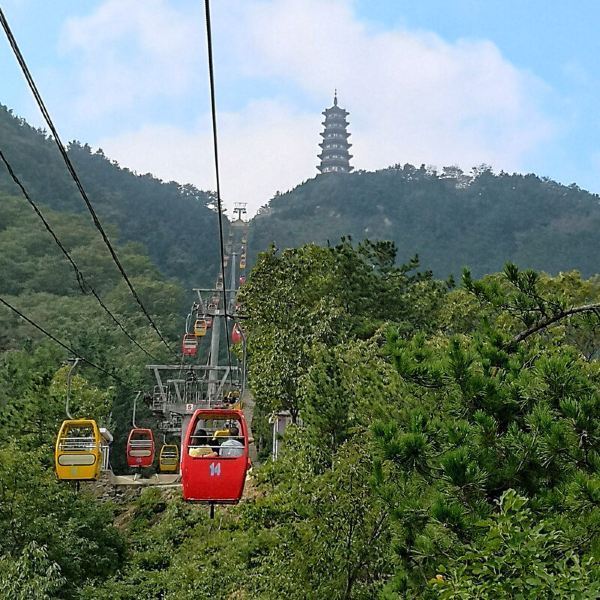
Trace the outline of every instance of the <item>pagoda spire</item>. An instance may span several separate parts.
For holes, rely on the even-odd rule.
[[[333,106],[324,110],[322,114],[326,117],[323,123],[324,131],[320,134],[324,139],[319,145],[322,150],[318,156],[321,160],[320,164],[317,168],[322,173],[338,172],[347,173],[354,168],[348,163],[352,157],[348,151],[351,145],[348,141],[349,133],[347,132],[348,122],[346,118],[349,113],[344,109],[338,106],[337,89],[334,89],[334,95]]]

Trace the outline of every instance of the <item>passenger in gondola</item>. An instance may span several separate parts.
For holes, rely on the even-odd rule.
[[[206,430],[200,428],[197,429],[192,437],[193,446],[190,447],[189,451],[189,455],[193,457],[205,457],[209,458],[218,456],[218,454],[213,447],[209,444],[210,440],[209,436],[207,434]]]
[[[222,457],[239,457],[243,456],[244,450],[244,443],[239,438],[239,428],[233,424],[229,429],[229,438],[223,442],[220,447],[219,454]]]

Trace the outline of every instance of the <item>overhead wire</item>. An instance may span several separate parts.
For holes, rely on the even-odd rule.
[[[93,221],[110,253],[113,261],[116,265],[137,303],[152,327],[165,346],[172,352],[174,351],[162,334],[142,302],[119,259],[114,248],[111,243],[77,174],[57,131],[34,81],[1,7],[0,9],[0,20],[10,45],[40,110],[52,134],[69,173],[74,182],[90,213]]]
[[[52,228],[42,212],[27,191],[4,154],[0,148],[0,157],[15,184],[20,188],[22,194],[28,202],[42,222],[48,232],[71,265],[74,271],[81,292],[85,295],[91,293],[103,309],[133,344],[134,344],[150,358],[156,361],[160,360],[149,352],[140,344],[136,341],[117,318],[104,303],[94,288],[86,281],[84,276],[80,269],[57,235]]]
[[[219,231],[220,261],[222,282],[223,306],[225,321],[226,342],[229,372],[231,377],[232,364],[228,323],[228,319],[232,316],[228,314],[225,269],[225,258],[222,207],[220,184],[218,150],[216,99],[212,43],[212,35],[210,9],[210,0],[205,0],[206,33],[208,53],[208,64],[210,88],[211,110],[213,138],[214,158],[216,182],[217,204]]]
[[[37,329],[46,336],[62,347],[74,356],[104,374],[109,376],[125,386],[130,385],[118,376],[81,355],[71,347],[56,337],[23,313],[3,298],[0,296],[0,302],[28,323]]]

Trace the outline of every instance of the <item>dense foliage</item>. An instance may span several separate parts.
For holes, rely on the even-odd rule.
[[[149,174],[139,175],[108,159],[100,149],[94,153],[88,145],[73,141],[69,146],[69,155],[98,214],[104,225],[113,224],[113,234],[121,243],[138,242],[164,275],[177,278],[188,287],[209,284],[213,279],[218,259],[218,246],[213,242],[218,233],[216,214],[212,208],[214,198],[211,193],[197,190],[194,186],[163,182]],[[85,213],[85,219],[91,222],[85,206],[66,170],[54,141],[43,131],[32,128],[25,121],[14,116],[10,110],[0,104],[0,136],[3,152],[35,202],[58,211],[69,213]],[[0,162],[0,191],[15,196],[19,191]]]
[[[58,426],[64,417],[66,367],[55,371],[61,355],[54,347],[40,345],[35,352],[14,350],[0,355],[0,383],[3,393],[0,403],[0,541],[0,596],[4,598],[72,598],[83,581],[105,578],[117,570],[125,555],[125,540],[113,525],[114,509],[108,504],[100,503],[86,492],[77,493],[75,487],[58,482],[52,470],[53,447]],[[78,375],[73,382],[73,410],[107,423],[114,391],[102,391]]]
[[[600,207],[597,196],[580,189],[575,185],[567,186],[530,174],[526,175],[501,173],[496,175],[483,166],[465,174],[458,168],[445,168],[440,172],[407,164],[378,171],[322,175],[305,182],[289,192],[277,195],[253,221],[251,248],[255,253],[264,249],[272,242],[281,248],[294,247],[310,242],[322,244],[350,234],[355,241],[366,239],[389,239],[395,242],[400,256],[418,255],[437,277],[458,276],[465,265],[469,265],[477,276],[499,271],[507,261],[550,273],[576,269],[588,277],[599,271],[599,263],[593,249],[600,244]]]
[[[278,254],[274,249],[262,255],[245,288],[246,326],[251,354],[251,380],[257,405],[255,424],[263,436],[260,419],[283,406],[298,414],[297,424],[288,426],[280,459],[257,468],[243,502],[237,509],[221,509],[216,523],[202,510],[148,489],[133,508],[125,530],[132,550],[124,569],[101,586],[85,587],[82,598],[102,593],[115,598],[357,598],[595,598],[600,596],[600,434],[598,302],[600,281],[569,273],[553,278],[507,266],[505,272],[475,281],[468,272],[460,289],[451,289],[418,270],[415,262],[393,268],[394,246],[368,243],[355,248],[346,242],[334,248],[307,247]],[[272,377],[283,392],[267,383]]]
[[[463,244],[477,269],[464,272],[460,287],[420,269],[417,257],[398,264],[396,243],[342,240],[336,247],[311,245],[279,251],[273,247],[261,254],[242,291],[243,325],[248,340],[250,385],[256,401],[253,430],[264,463],[255,467],[240,506],[220,508],[212,521],[204,507],[184,504],[175,490],[146,489],[139,497],[114,503],[92,484],[77,488],[54,479],[52,446],[64,412],[68,354],[3,307],[0,311],[0,598],[215,600],[457,598],[600,598],[600,279],[566,271],[553,277],[507,264],[502,272],[477,278],[503,256],[513,256],[527,227],[550,271],[583,256],[576,248],[592,247],[594,232],[561,212],[567,204],[595,224],[597,208],[586,193],[532,177],[496,176],[484,170],[471,179],[455,171],[441,175],[405,167],[374,174],[319,178],[300,189],[343,194],[345,203],[360,212],[362,182],[391,181],[400,190],[394,210],[416,229],[438,223],[428,238],[424,229],[403,233],[401,256],[408,257],[428,239],[424,254],[440,273],[468,256],[454,252],[457,237],[444,210],[460,218]],[[0,181],[0,295],[86,356],[127,383],[83,366],[72,380],[72,410],[110,426],[118,440],[113,449],[113,462],[118,469],[134,390],[148,386],[143,369],[148,357],[130,342],[90,296],[81,292],[75,275],[29,207],[5,178]],[[165,361],[169,355],[143,318],[85,215],[70,214],[66,187],[51,177],[45,214],[98,293],[140,344]],[[113,234],[127,270],[165,336],[177,338],[182,290],[163,279],[134,235],[119,234],[132,207],[116,195],[103,209],[115,214]],[[295,209],[310,215],[288,231],[292,243],[309,226],[317,238],[327,223],[316,207],[293,205],[292,194],[274,201],[272,214],[258,219],[254,236],[271,235],[264,225],[285,222]],[[36,157],[51,173],[50,141],[7,113],[0,117],[12,149]],[[111,166],[102,155],[76,145],[70,151],[96,174],[118,172],[124,186],[134,175]],[[286,409],[291,416],[278,461],[269,461],[271,413]],[[536,219],[515,201],[511,210],[493,204],[510,184],[540,212]],[[431,219],[410,212],[419,185],[429,189],[418,198]],[[550,256],[544,248],[548,236],[570,247]],[[24,171],[33,190],[42,193],[33,171]],[[174,250],[171,259],[187,270],[189,261]],[[386,223],[376,213],[363,216],[365,223]],[[488,226],[475,219],[483,209],[490,212]],[[578,262],[588,275],[597,269],[592,262]],[[14,142],[18,133],[31,147]],[[340,227],[352,233],[351,219]],[[157,215],[149,210],[142,223]],[[537,264],[530,254],[524,264]]]
[[[116,448],[121,448],[130,418],[132,395],[136,389],[147,386],[150,381],[144,367],[151,359],[122,332],[89,291],[83,295],[73,269],[23,198],[0,195],[0,291],[0,296],[52,334],[85,357],[125,381],[126,386],[107,375],[90,368],[85,369],[85,376],[96,385],[111,389],[113,420],[111,428],[117,436]],[[170,355],[137,306],[96,231],[82,216],[69,215],[44,209],[46,217],[85,276],[86,283],[90,284],[111,312],[142,347],[158,360],[167,360]],[[119,255],[140,296],[165,335],[176,340],[181,327],[180,312],[184,293],[178,285],[162,280],[158,271],[143,253],[140,245],[130,244],[118,247]],[[0,311],[0,372],[6,371],[0,389],[0,406],[10,401],[14,412],[18,411],[23,400],[17,385],[28,369],[20,357],[32,352],[39,352],[40,343],[54,345],[39,331],[3,306]],[[57,370],[68,355],[66,351],[57,346],[45,368]],[[57,416],[53,415],[51,430],[55,430]],[[41,404],[36,409],[45,414],[46,410]],[[117,458],[115,466],[121,468],[121,461]]]

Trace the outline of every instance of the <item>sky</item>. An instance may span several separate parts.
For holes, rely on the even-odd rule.
[[[485,162],[497,171],[533,173],[600,193],[600,71],[596,63],[600,52],[600,1],[526,0],[212,0],[212,10],[222,195],[226,206],[247,201],[250,215],[275,196],[316,175],[323,108],[331,106],[335,87],[341,106],[348,110],[354,168],[375,171],[395,164],[458,165],[466,171]],[[202,0],[2,0],[1,5],[63,140],[77,139],[99,149],[126,168],[206,189],[215,189],[203,4]],[[0,42],[0,101],[35,126],[44,125],[4,37]]]

